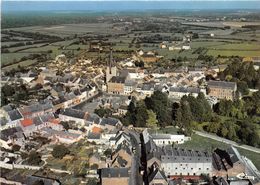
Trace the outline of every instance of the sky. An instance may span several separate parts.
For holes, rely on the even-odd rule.
[[[88,11],[86,10],[95,11],[113,11],[142,10],[180,10],[228,10],[232,9],[237,10],[260,10],[260,0],[196,0],[73,0],[47,0],[43,1],[39,0],[2,0],[2,12],[25,11],[74,11],[81,10]]]

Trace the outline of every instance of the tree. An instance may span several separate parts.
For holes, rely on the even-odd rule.
[[[98,184],[98,180],[95,178],[92,178],[88,179],[88,180],[86,185],[97,185]]]
[[[12,148],[13,151],[16,152],[20,150],[21,146],[17,145],[13,145]]]
[[[98,109],[95,109],[94,112],[95,113],[101,117],[107,117],[112,115],[112,113],[111,109],[106,109],[102,107]]]
[[[65,130],[69,130],[70,128],[69,124],[67,124],[69,123],[65,121],[61,121],[61,124]]]
[[[37,180],[31,185],[44,185],[44,184],[43,180]]]
[[[137,103],[135,117],[135,121],[134,126],[139,127],[145,127],[146,125],[146,120],[148,119],[147,108],[145,104],[143,104],[145,103],[141,101]]]
[[[104,151],[104,155],[107,157],[110,157],[112,153],[112,149],[109,148]]]
[[[146,121],[146,126],[150,128],[156,128],[157,126],[158,120],[156,118],[156,114],[151,110],[147,110],[148,118]]]
[[[189,104],[187,101],[183,101],[183,99],[180,104],[180,106],[178,110],[177,111],[176,121],[177,125],[183,129],[190,131],[192,130],[192,122],[193,118]]]
[[[152,95],[151,97],[147,97],[145,100],[145,103],[148,109],[153,110],[154,113],[156,113],[158,121],[159,122],[161,126],[165,126],[171,124],[171,107],[169,106],[169,102],[167,94],[160,91],[155,91]]]
[[[39,165],[41,162],[42,161],[41,158],[40,154],[35,151],[31,151],[33,152],[30,152],[28,156],[28,161],[27,159],[28,163],[28,164],[33,165]]]
[[[11,86],[7,84],[6,84],[1,88],[3,89],[1,89],[3,94],[6,96],[12,96],[15,92],[14,88]]]
[[[93,170],[96,169],[98,169],[99,165],[98,167],[98,164],[94,164],[89,167]]]
[[[52,152],[52,156],[56,158],[62,159],[65,155],[69,154],[70,152],[66,146],[62,145],[57,145],[55,146],[54,147]]]

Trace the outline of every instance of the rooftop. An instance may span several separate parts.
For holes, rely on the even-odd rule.
[[[215,87],[227,89],[234,89],[236,87],[236,83],[234,82],[219,81],[214,81],[210,80],[212,81],[208,81],[208,83],[207,83],[209,87]]]
[[[129,173],[128,170],[130,169],[126,168],[104,168],[100,170],[101,179],[102,178],[120,178],[129,177]]]

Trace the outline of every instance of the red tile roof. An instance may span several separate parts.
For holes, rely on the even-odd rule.
[[[51,119],[50,122],[54,124],[59,124],[60,122],[60,120],[58,119]]]
[[[102,129],[98,127],[93,127],[92,132],[95,133],[101,133]]]
[[[29,126],[33,124],[33,120],[31,119],[23,119],[25,120],[21,120],[21,122],[22,126],[27,127],[25,126]]]

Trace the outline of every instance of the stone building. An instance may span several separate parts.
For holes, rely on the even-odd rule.
[[[208,84],[208,95],[211,96],[219,98],[217,99],[221,99],[234,100],[235,98],[235,94],[237,90],[237,84],[234,82],[216,81],[209,81]]]

